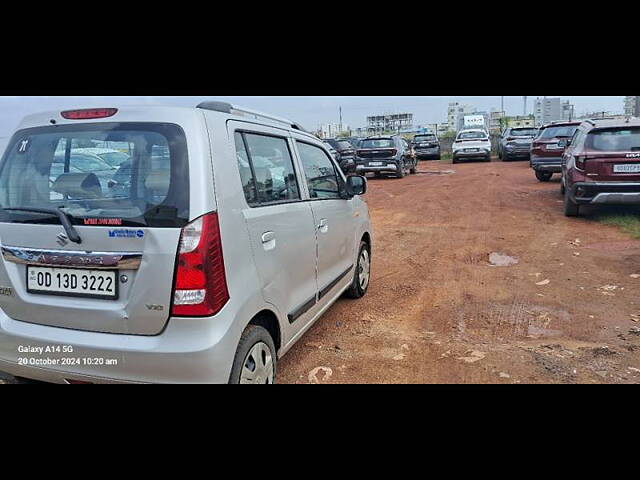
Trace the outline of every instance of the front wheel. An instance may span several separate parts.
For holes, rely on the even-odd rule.
[[[352,283],[350,287],[346,292],[346,296],[350,298],[357,299],[363,297],[367,292],[370,280],[371,254],[369,246],[366,242],[361,241],[359,250],[358,261],[356,266]]]
[[[541,182],[549,182],[554,174],[551,172],[536,171],[535,174],[537,179]]]
[[[230,384],[270,384],[275,383],[276,375],[276,350],[272,337],[266,329],[257,325],[250,325],[244,330],[236,351],[229,381]]]
[[[405,177],[405,173],[406,167],[404,163],[405,162],[401,162],[398,167],[399,169],[397,174],[397,178],[403,178]]]

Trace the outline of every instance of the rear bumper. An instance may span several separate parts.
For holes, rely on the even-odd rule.
[[[504,149],[503,151],[503,155],[505,155],[511,158],[529,158],[530,156],[530,150],[528,149],[513,149],[515,150]]]
[[[13,320],[0,310],[0,370],[14,376],[55,383],[68,383],[69,379],[96,383],[227,383],[239,337],[229,326],[233,324],[225,319],[224,310],[215,317],[194,319],[176,318],[170,320],[164,332],[156,336],[142,336],[107,334],[73,330],[27,323]]]
[[[538,157],[531,155],[531,165],[534,170],[538,171],[547,172],[558,173],[562,172],[562,157]]]
[[[398,165],[394,163],[389,163],[383,166],[371,166],[359,164],[356,167],[356,173],[373,173],[390,172],[394,173],[398,171]]]
[[[640,205],[640,182],[576,182],[570,189],[572,199],[577,203],[582,205],[586,204],[603,205],[607,204],[614,205]]]
[[[453,159],[459,160],[472,159],[485,159],[490,158],[491,155],[490,152],[465,152],[460,151],[452,153]]]

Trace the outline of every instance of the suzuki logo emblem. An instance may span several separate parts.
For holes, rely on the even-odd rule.
[[[66,234],[62,232],[57,235],[57,243],[61,246],[65,246],[67,245],[69,240]]]

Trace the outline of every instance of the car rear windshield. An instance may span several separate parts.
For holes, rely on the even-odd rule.
[[[360,144],[360,148],[363,149],[389,148],[393,148],[395,145],[393,139],[364,139]]]
[[[486,134],[482,132],[463,132],[458,135],[458,140],[465,140],[478,139],[483,140],[487,138]]]
[[[340,150],[349,150],[353,149],[353,146],[347,141],[338,141],[337,145]]]
[[[69,216],[72,223],[80,225],[119,225],[161,227],[182,227],[189,219],[188,157],[184,132],[177,125],[153,123],[102,123],[96,124],[54,126],[28,129],[17,132],[10,141],[0,164],[0,222],[59,223],[58,217],[44,213],[18,211],[10,209],[60,209]]]
[[[593,132],[589,136],[589,140],[587,146],[590,150],[619,152],[640,151],[640,128],[624,128],[620,129],[602,130]]]
[[[436,139],[435,135],[420,135],[414,137],[414,141],[417,142],[435,141]]]
[[[577,124],[573,126],[565,126],[549,127],[543,130],[538,138],[544,139],[559,138],[569,138],[573,136],[578,127]]]
[[[510,136],[517,137],[533,137],[537,134],[538,130],[536,129],[513,129],[511,132]]]

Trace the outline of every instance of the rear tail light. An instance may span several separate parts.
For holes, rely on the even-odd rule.
[[[581,170],[585,170],[586,158],[585,156],[575,156],[575,162],[576,168],[580,169]]]
[[[226,281],[221,240],[217,213],[211,213],[199,218],[183,228],[181,237],[175,276],[172,315],[177,316],[211,316],[219,312],[229,299],[229,295]]]
[[[81,120],[90,119],[105,118],[113,116],[117,113],[118,109],[114,108],[102,108],[100,109],[89,109],[75,110],[65,111],[61,112],[61,116],[66,119],[73,120]]]

